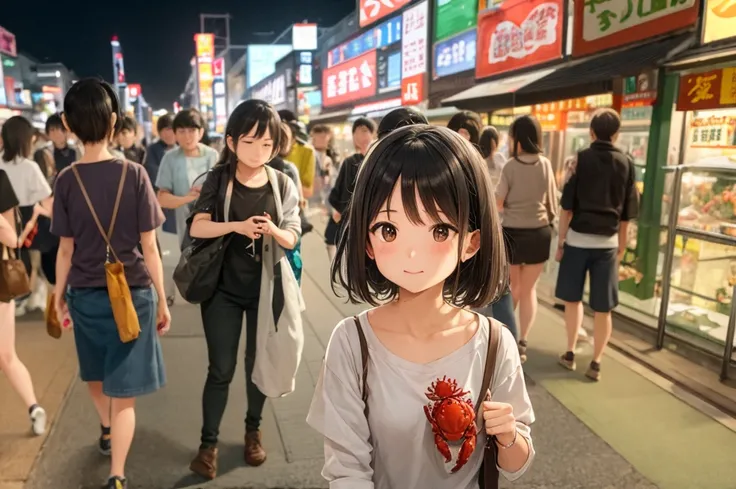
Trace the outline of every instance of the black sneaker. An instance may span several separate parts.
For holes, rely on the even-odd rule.
[[[518,343],[518,349],[521,362],[523,365],[527,360],[527,341],[525,340],[520,340]]]
[[[107,484],[102,489],[128,489],[127,479],[116,476],[108,478]]]
[[[110,427],[105,427],[101,425],[101,434],[98,441],[98,449],[100,453],[106,456],[111,456],[111,440]]]
[[[560,365],[569,370],[574,371],[576,368],[575,355],[572,351],[568,351],[560,356],[558,361]]]
[[[590,365],[585,375],[590,379],[594,381],[599,381],[601,377],[600,368],[600,363],[593,361],[591,361]]]

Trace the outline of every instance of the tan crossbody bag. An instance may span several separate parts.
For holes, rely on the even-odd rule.
[[[114,229],[127,173],[128,162],[124,161],[120,180],[109,229],[106,234],[95,211],[75,164],[72,165],[72,169],[78,182],[87,205],[100,232],[107,245],[105,263],[105,272],[108,292],[114,317],[117,327],[120,339],[125,344],[138,338],[140,333],[140,326],[137,313],[134,307],[130,290],[125,275],[123,263],[119,259],[111,244],[111,239]],[[115,261],[110,260],[111,254]]]

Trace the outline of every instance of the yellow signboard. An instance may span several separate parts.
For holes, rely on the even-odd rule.
[[[703,36],[703,43],[709,43],[736,36],[736,29],[733,28],[736,24],[736,0],[706,0]]]
[[[736,67],[731,67],[722,69],[721,88],[720,101],[722,105],[736,105]]]

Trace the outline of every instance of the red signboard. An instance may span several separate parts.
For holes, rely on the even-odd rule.
[[[373,96],[376,94],[376,50],[367,53],[323,71],[323,107],[339,105]]]
[[[360,27],[365,27],[395,12],[411,2],[413,0],[359,0],[359,15]]]
[[[483,78],[539,64],[563,57],[563,18],[564,12],[562,0],[505,0],[498,9],[480,14],[478,21],[476,72],[476,78]]]
[[[131,98],[136,98],[141,95],[142,89],[140,84],[128,84],[127,88],[128,92],[128,96]]]
[[[573,56],[583,56],[625,45],[696,25],[698,18],[700,1],[696,0],[655,1],[633,0],[574,0]]]
[[[6,54],[12,57],[17,57],[17,51],[16,40],[15,35],[1,27],[0,28],[0,53]]]
[[[424,74],[418,74],[404,79],[402,79],[402,85],[401,89],[402,97],[402,105],[418,105],[424,98]]]
[[[727,108],[736,106],[736,67],[731,67],[680,76],[679,90],[677,104],[677,110],[686,111]]]
[[[213,76],[216,77],[220,77],[224,76],[224,58],[216,58],[213,63]]]

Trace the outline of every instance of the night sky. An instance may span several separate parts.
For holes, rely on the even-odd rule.
[[[355,8],[356,0],[339,0],[332,2],[321,0],[229,0],[124,0],[8,0],[0,10],[0,25],[16,35],[18,50],[43,61],[63,63],[80,76],[99,76],[112,80],[112,57],[110,43],[111,36],[117,33],[123,49],[127,83],[140,83],[146,100],[156,109],[163,108],[170,110],[173,102],[183,90],[190,71],[189,62],[194,53],[193,34],[199,31],[199,13],[230,13],[233,17],[230,24],[232,44],[269,43],[292,23],[304,21],[317,22],[321,27],[333,25]],[[264,37],[256,33],[271,31],[275,34]]]

